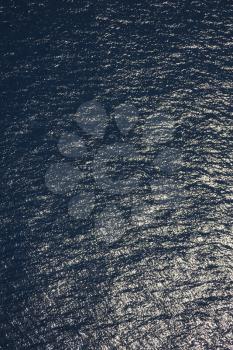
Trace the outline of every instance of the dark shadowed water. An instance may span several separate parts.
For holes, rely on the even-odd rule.
[[[1,135],[2,183],[0,207],[1,226],[0,243],[0,319],[1,323],[0,348],[4,350],[44,349],[49,350],[128,350],[161,349],[202,350],[233,349],[232,259],[233,211],[233,126],[232,114],[233,2],[228,0],[197,1],[61,1],[55,5],[52,1],[9,1],[0,4]],[[85,124],[85,104],[94,100],[94,128]],[[131,129],[123,118],[132,112],[128,104],[137,110],[138,117]],[[80,148],[67,151],[66,146],[71,141]],[[116,183],[108,179],[114,166]],[[120,156],[119,165],[114,164],[115,151]],[[123,115],[115,107],[126,104]],[[122,170],[125,159],[131,170]],[[103,119],[104,108],[109,119]],[[127,178],[117,182],[123,173]]]

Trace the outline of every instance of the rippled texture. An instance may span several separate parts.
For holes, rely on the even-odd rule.
[[[29,2],[25,7],[18,2],[8,1],[0,7],[1,31],[1,138],[3,181],[1,207],[1,306],[1,325],[0,344],[2,349],[75,349],[171,349],[194,350],[233,349],[232,333],[232,202],[233,184],[232,63],[233,1],[198,1],[137,1],[133,3],[84,1],[80,2],[64,1],[56,7],[49,1]],[[90,218],[81,224],[67,213],[67,196],[52,194],[45,185],[45,175],[50,165],[64,160],[57,147],[62,134],[76,131],[74,118],[79,106],[95,97],[110,113],[119,105],[128,101],[138,108],[143,127],[155,111],[166,114],[177,123],[171,144],[182,154],[182,164],[174,180],[179,182],[181,201],[170,201],[168,211],[160,212],[160,204],[151,204],[150,197],[147,209],[141,210],[140,205],[147,195],[139,192],[134,199],[135,223],[127,227],[119,220],[113,228],[121,231],[122,238],[111,244],[99,241]],[[128,206],[127,196],[120,198],[122,206]],[[148,144],[153,148],[153,139]]]

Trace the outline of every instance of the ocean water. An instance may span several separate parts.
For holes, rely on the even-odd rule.
[[[233,1],[138,1],[132,2],[108,1],[63,1],[56,4],[46,1],[20,3],[12,0],[0,3],[1,93],[1,157],[2,185],[0,207],[1,228],[0,241],[1,264],[0,279],[0,348],[4,350],[38,349],[55,350],[169,349],[192,350],[233,349],[232,258],[233,212],[233,167],[232,70]]]

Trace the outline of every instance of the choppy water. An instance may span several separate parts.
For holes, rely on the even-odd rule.
[[[61,350],[94,349],[196,349],[233,349],[232,330],[232,208],[233,179],[232,64],[233,5],[231,1],[214,1],[137,1],[133,3],[84,1],[80,2],[65,1],[55,6],[49,1],[30,2],[26,6],[10,1],[0,6],[1,32],[1,147],[3,180],[1,206],[1,280],[0,301],[1,328],[0,343],[1,349],[57,349]],[[143,142],[138,144],[133,134],[130,143],[141,151],[140,170],[148,170],[146,179],[140,188],[136,186],[134,194],[129,196],[120,192],[113,198],[98,190],[88,177],[80,189],[90,189],[95,192],[94,212],[87,214],[86,220],[80,221],[69,215],[68,203],[73,194],[63,195],[53,194],[46,185],[45,176],[51,164],[68,162],[57,146],[63,132],[77,132],[80,138],[86,137],[74,122],[74,116],[79,106],[94,98],[98,100],[110,115],[120,103],[132,103],[139,112],[138,131]],[[173,135],[165,145],[146,136],[146,125],[154,113],[168,116],[174,123]],[[154,157],[164,164],[159,155],[163,149],[173,149],[180,162],[175,173],[159,179],[160,169],[151,170],[150,157]],[[95,148],[113,144],[121,139],[112,119],[103,139],[95,143],[87,138],[88,147],[85,162],[74,161],[76,165],[89,169]],[[151,192],[151,178],[155,174],[154,187],[164,182],[168,199],[165,204]],[[115,199],[117,208],[124,213],[122,219],[115,208]],[[99,170],[93,176],[98,183]],[[106,240],[105,235],[118,238]]]

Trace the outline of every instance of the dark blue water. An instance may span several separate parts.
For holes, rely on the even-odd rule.
[[[233,178],[232,63],[233,1],[138,1],[134,2],[78,1],[63,1],[55,5],[48,1],[22,3],[10,0],[1,2],[0,11],[1,33],[0,45],[1,57],[1,157],[2,183],[0,207],[1,219],[0,319],[1,323],[0,346],[3,350],[39,349],[58,350],[164,349],[202,350],[233,349],[232,330],[232,252]],[[118,105],[125,103],[133,104],[140,114],[136,129],[125,142],[135,146],[140,154],[139,171],[147,174],[135,188],[135,194],[125,195],[122,191],[109,195],[96,185],[101,169],[93,174],[89,167],[93,160],[105,160],[97,151],[126,140],[111,117],[103,139],[93,140],[75,122],[75,113],[82,104],[95,98],[110,116]],[[81,221],[66,208],[74,193],[55,194],[46,186],[45,175],[52,164],[73,163],[62,155],[57,146],[63,132],[76,133],[88,146],[84,159],[73,160],[75,165],[88,173],[78,190],[82,194],[88,189],[92,194],[85,203],[85,209],[93,208]],[[146,137],[146,124],[155,113],[167,116],[174,124],[172,137],[165,143]],[[172,175],[164,167],[151,168],[154,160],[165,150],[174,149],[180,165]],[[153,192],[152,175],[155,192],[162,183],[167,199]],[[138,133],[144,142],[136,140]],[[122,212],[120,219],[115,213]],[[166,163],[166,156],[160,164]]]

